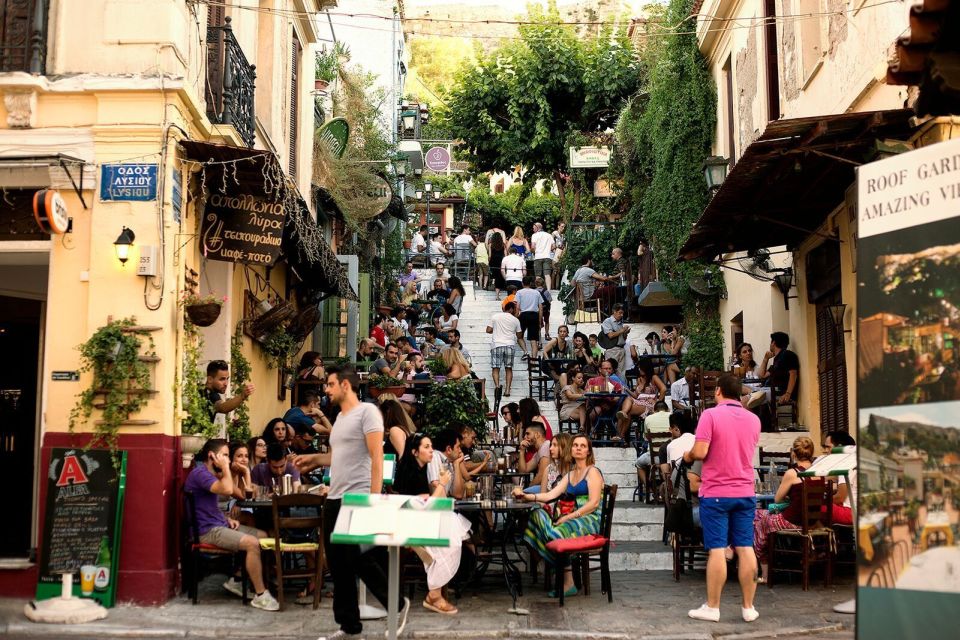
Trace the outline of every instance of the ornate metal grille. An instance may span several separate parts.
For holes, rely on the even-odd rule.
[[[0,0],[0,72],[22,71],[40,75],[45,72],[47,18],[49,5],[49,0]]]
[[[248,147],[253,147],[255,135],[255,112],[254,105],[256,72],[255,67],[249,63],[232,31],[231,19],[228,15],[224,20],[224,25],[209,25],[207,31],[207,114],[213,123],[231,125],[235,127]]]

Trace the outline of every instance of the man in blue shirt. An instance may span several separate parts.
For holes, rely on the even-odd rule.
[[[293,427],[296,433],[300,433],[304,430],[308,429],[322,435],[329,435],[332,425],[323,413],[320,407],[320,398],[318,392],[311,390],[305,390],[300,395],[300,399],[297,407],[293,407],[286,412],[283,417],[284,423]]]

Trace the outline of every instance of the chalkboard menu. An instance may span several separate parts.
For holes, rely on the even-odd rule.
[[[214,193],[208,197],[201,226],[202,247],[205,257],[215,260],[233,262],[272,265],[280,254],[282,235],[286,217],[284,202],[274,202],[248,195],[226,195]]]
[[[119,463],[116,467],[110,451],[102,449],[69,449],[57,448],[52,450],[50,463],[47,472],[47,490],[37,598],[42,599],[61,595],[61,573],[70,572],[74,573],[74,595],[96,598],[105,606],[112,606],[115,600],[117,568],[126,473],[126,452],[117,452]]]

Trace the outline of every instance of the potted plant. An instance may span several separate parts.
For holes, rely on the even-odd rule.
[[[211,294],[205,296],[201,296],[193,291],[185,291],[182,298],[181,302],[184,307],[187,317],[192,324],[199,327],[207,327],[212,325],[218,318],[221,312],[222,306],[226,301],[227,297],[221,297]]]
[[[328,88],[329,84],[335,80],[339,67],[339,47],[337,45],[329,51],[325,50],[317,53],[315,57],[315,91],[324,91]]]
[[[87,423],[95,409],[101,411],[100,419],[95,422],[91,444],[102,444],[115,451],[120,427],[128,420],[130,415],[137,412],[146,405],[148,395],[151,391],[151,377],[149,366],[141,357],[142,339],[146,337],[149,347],[147,355],[152,355],[154,346],[150,334],[144,330],[139,330],[133,318],[112,321],[100,328],[84,343],[78,347],[80,351],[80,371],[93,373],[89,385],[79,393],[69,416],[69,428],[72,433],[76,425]]]
[[[473,378],[464,379],[432,385],[425,397],[425,430],[429,435],[433,435],[446,428],[456,429],[461,426],[470,426],[475,430],[481,441],[486,437],[487,427],[486,415],[488,408],[485,401],[478,397]]]
[[[369,377],[368,392],[374,399],[385,393],[391,393],[397,396],[403,395],[406,389],[404,381],[394,377],[381,374],[374,374]]]
[[[262,343],[262,348],[270,357],[268,361],[268,368],[275,369],[287,370],[292,368],[292,361],[299,351],[301,343],[294,336],[289,333],[282,327],[276,327],[270,332]]]
[[[186,319],[184,323],[182,384],[180,390],[180,396],[184,412],[181,427],[180,446],[184,466],[188,467],[192,459],[192,455],[201,449],[207,439],[220,436],[220,430],[210,413],[208,401],[204,394],[206,382],[206,373],[200,366],[204,343],[195,325]]]
[[[441,358],[435,358],[427,361],[426,365],[432,376],[436,381],[444,381],[449,370]]]

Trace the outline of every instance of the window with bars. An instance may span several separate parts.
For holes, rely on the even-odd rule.
[[[17,71],[41,74],[45,72],[47,33],[47,20],[49,0],[0,0],[0,72],[12,72]]]
[[[289,157],[289,175],[296,180],[299,118],[299,67],[302,54],[302,47],[295,32],[292,33],[291,56],[290,109],[290,134]]]

